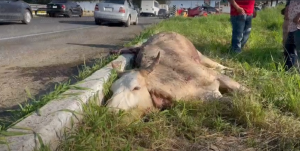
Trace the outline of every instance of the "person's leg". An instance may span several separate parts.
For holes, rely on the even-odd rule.
[[[283,38],[282,36],[283,42],[282,40],[283,43],[283,47],[287,38],[288,32],[288,22],[289,24],[288,20],[284,19],[284,22],[282,27],[283,33]]]
[[[230,21],[231,19],[232,29],[232,38],[231,47],[232,51],[237,52],[237,53],[241,52],[241,42],[243,38],[243,34],[245,25],[246,16],[242,15],[237,15],[239,16],[231,16]]]
[[[252,18],[254,17],[250,16],[247,16],[246,18],[243,34],[243,38],[241,42],[241,48],[245,47],[244,46],[247,42],[249,38],[251,32],[252,22]]]
[[[287,35],[287,39],[286,37],[284,48],[285,64],[284,66],[286,71],[288,70],[294,65],[295,61],[295,50],[294,37],[293,32],[289,32]]]
[[[296,55],[297,57],[295,61],[295,65],[298,71],[300,71],[300,64],[299,60],[300,61],[298,53],[299,55],[300,51],[300,29],[296,30],[298,31],[293,32],[294,38],[294,43],[296,51]]]

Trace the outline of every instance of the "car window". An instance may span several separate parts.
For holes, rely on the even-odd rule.
[[[124,4],[125,0],[103,0],[104,3],[109,3],[120,4]]]
[[[154,4],[155,7],[159,7],[159,3],[155,1]]]
[[[132,6],[130,2],[128,1],[130,0],[127,0],[128,5],[131,9]]]
[[[135,9],[133,8],[135,8],[133,4],[131,3],[133,2],[130,2],[131,8]]]

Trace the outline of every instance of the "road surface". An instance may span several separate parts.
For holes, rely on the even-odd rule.
[[[153,23],[159,22],[159,19],[151,17],[139,17],[139,25],[132,25],[128,28],[115,25],[108,26],[104,25],[101,26],[95,25],[93,17],[77,17],[67,18],[59,17],[55,18],[45,17],[37,17],[32,20],[31,24],[27,25],[16,23],[0,23],[0,112],[9,109],[17,107],[18,103],[22,103],[28,98],[25,89],[29,89],[33,96],[39,95],[51,90],[56,82],[64,81],[77,72],[77,66],[83,64],[84,60],[92,59],[107,55],[108,50],[114,49],[131,40],[134,36],[138,34],[145,28]]]

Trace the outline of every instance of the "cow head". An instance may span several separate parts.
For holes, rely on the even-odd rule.
[[[156,66],[159,62],[160,56],[160,52],[159,52],[153,63],[146,68],[136,69],[126,71],[122,71],[116,70],[118,75],[118,79],[112,84],[111,88],[110,88],[113,93],[112,97],[108,100],[107,105],[110,109],[119,111],[119,109],[124,110],[129,110],[135,108],[141,109],[142,110],[146,110],[154,107],[150,94],[146,86],[147,75],[148,76],[154,70]],[[112,62],[112,66],[115,70],[116,69],[116,65]]]

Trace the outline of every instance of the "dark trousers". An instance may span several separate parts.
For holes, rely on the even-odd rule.
[[[241,15],[237,15],[239,16],[232,16],[230,17],[232,28],[232,34],[231,47],[232,51],[236,52],[238,53],[242,51],[242,49],[248,40],[250,35],[252,23],[252,20],[253,16]]]
[[[285,63],[285,70],[289,70],[290,68],[294,66],[295,67],[299,70],[299,59],[298,54],[300,50],[300,31],[299,29],[293,32],[289,32],[284,46],[285,50],[284,49]]]

